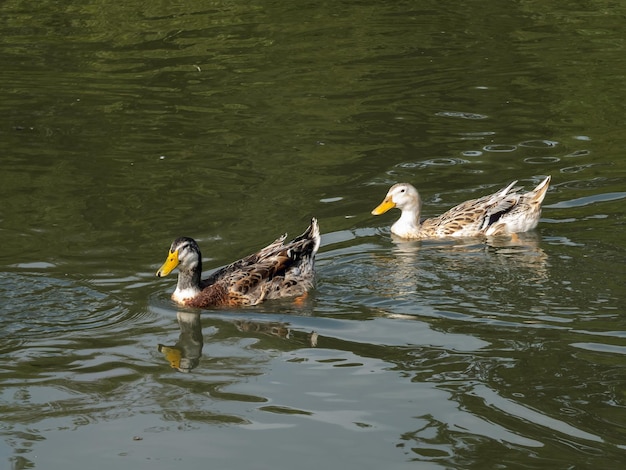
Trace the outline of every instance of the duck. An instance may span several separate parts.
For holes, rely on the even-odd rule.
[[[414,186],[408,183],[399,183],[392,186],[384,199],[371,213],[375,215],[381,215],[393,208],[401,209],[401,216],[391,227],[391,233],[403,239],[432,239],[453,237],[506,236],[533,230],[538,224],[541,213],[541,207],[552,177],[548,176],[531,191],[523,192],[521,187],[515,187],[518,181],[514,181],[499,191],[479,198],[466,201],[452,208],[441,215],[420,221],[420,217],[422,201],[418,192]]]
[[[313,286],[315,274],[314,269],[315,257],[320,245],[321,237],[317,219],[312,218],[309,226],[301,235],[286,244],[286,233],[257,252],[249,255],[215,271],[206,279],[202,280],[202,256],[198,244],[192,237],[177,237],[172,243],[165,261],[156,273],[156,277],[164,277],[178,267],[178,276],[177,285],[171,297],[177,304],[188,307],[200,308],[249,306],[256,305],[266,300],[287,297],[304,298]]]

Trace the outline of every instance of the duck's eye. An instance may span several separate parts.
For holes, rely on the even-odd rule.
[[[400,193],[404,193],[405,191],[405,190],[403,187],[400,191]]]

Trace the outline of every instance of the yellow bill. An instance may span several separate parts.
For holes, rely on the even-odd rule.
[[[374,215],[379,215],[383,214],[393,208],[397,205],[392,201],[391,197],[388,197],[371,212]]]
[[[178,254],[178,250],[169,253],[167,258],[163,265],[159,269],[156,274],[157,277],[163,277],[168,275],[171,271],[177,267],[179,263]]]
[[[172,368],[179,368],[181,360],[182,354],[181,350],[175,347],[170,347],[162,344],[158,344],[158,351],[162,353],[168,361]]]

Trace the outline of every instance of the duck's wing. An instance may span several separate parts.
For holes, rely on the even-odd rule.
[[[281,250],[281,251],[240,269],[233,271],[218,281],[228,292],[230,303],[236,305],[254,305],[259,303],[265,299],[273,285],[279,286],[284,282],[285,274],[294,261],[288,256],[287,250]]]
[[[541,214],[541,206],[546,194],[551,180],[551,176],[547,176],[538,186],[531,191],[521,194],[519,193],[511,194],[511,197],[515,197],[515,204],[507,210],[502,212],[497,219],[485,229],[485,234],[489,236],[509,233],[522,233],[534,229],[538,224]]]
[[[517,181],[513,182],[495,193],[475,199],[466,201],[452,208],[440,216],[424,220],[420,231],[427,237],[453,237],[476,236],[481,234],[504,214],[517,204],[519,196],[516,192],[518,188],[513,188]]]
[[[282,236],[266,247],[259,251],[218,270],[203,282],[204,288],[202,292],[219,292],[221,296],[226,296],[228,305],[254,305],[268,298],[276,298],[303,294],[313,285],[314,277],[314,258],[320,243],[319,227],[316,220],[312,219],[311,224],[303,234],[288,243],[284,244],[286,236]]]
[[[231,274],[248,268],[257,264],[259,260],[264,259],[283,247],[283,243],[287,235],[285,234],[268,245],[259,251],[236,261],[213,272],[209,277],[202,281],[202,287],[205,288],[215,283],[219,280],[227,277]]]

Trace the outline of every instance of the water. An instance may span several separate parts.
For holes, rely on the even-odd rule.
[[[624,280],[626,252],[623,236],[626,169],[623,156],[624,6],[597,1],[563,7],[536,2],[341,2],[331,5],[302,2],[180,4],[41,2],[35,7],[13,0],[2,4],[0,21],[0,234],[3,246],[0,275],[0,461],[10,469],[103,468],[322,468],[620,468],[626,455]],[[311,216],[318,216],[323,234],[316,289],[302,305],[282,300],[242,310],[183,311],[169,301],[175,279],[154,277],[173,238],[183,234],[198,239],[209,270],[260,248],[284,232],[300,234]],[[393,182],[410,181],[421,191],[428,216],[517,180],[529,188],[550,173],[553,179],[538,229],[516,241],[396,242],[388,229],[397,214],[369,215]]]

